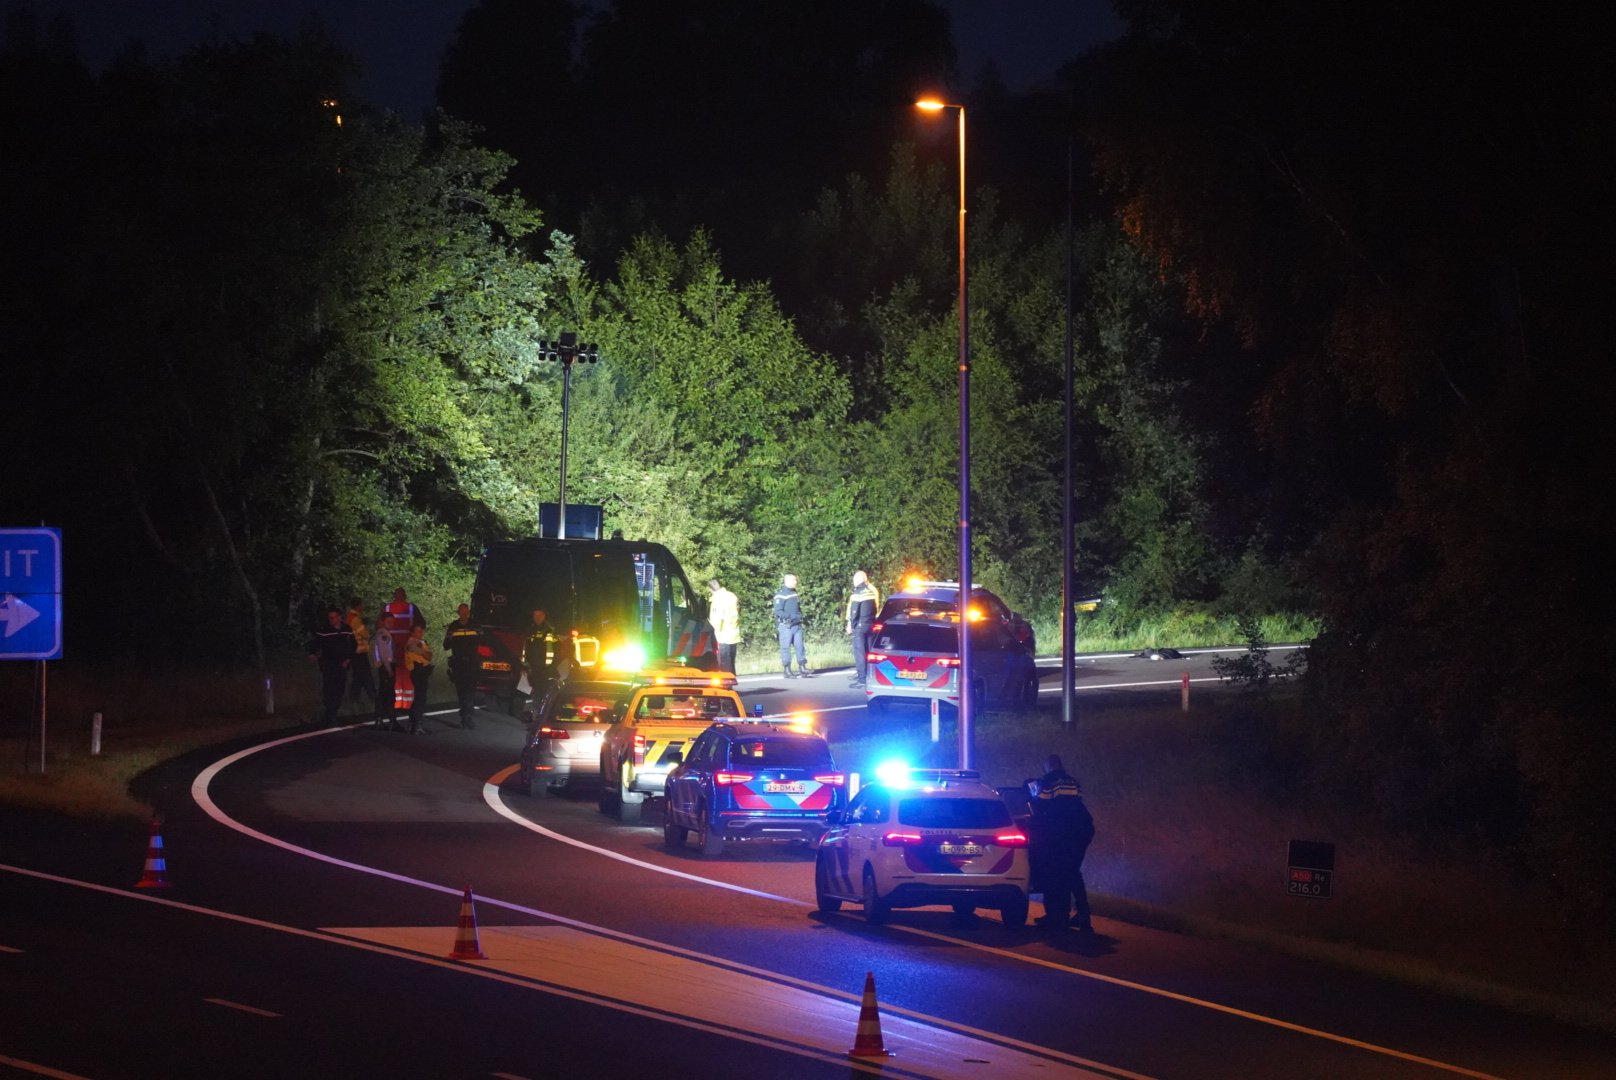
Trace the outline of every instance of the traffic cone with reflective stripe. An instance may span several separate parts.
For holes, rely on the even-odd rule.
[[[893,1053],[885,1049],[881,1031],[872,972],[867,972],[854,1046],[847,1053],[851,1059],[891,1057]]]
[[[142,878],[137,883],[137,888],[168,888],[169,883],[166,877],[166,865],[163,842],[160,832],[160,818],[153,816],[148,847]]]
[[[471,885],[465,887],[454,949],[449,955],[449,959],[487,959],[479,947],[476,923],[473,907]]]

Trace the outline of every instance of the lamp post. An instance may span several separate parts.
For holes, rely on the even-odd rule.
[[[958,111],[959,196],[958,201],[959,324],[958,367],[960,407],[959,432],[959,485],[960,499],[959,522],[959,694],[958,717],[959,765],[963,769],[974,768],[974,708],[972,700],[973,671],[969,625],[969,610],[973,582],[970,515],[969,343],[966,203],[966,110],[963,104],[950,103],[933,98],[923,98],[915,103],[918,108],[932,113],[951,108]]]
[[[576,333],[563,332],[557,340],[539,342],[539,356],[543,360],[560,362],[563,366],[562,424],[560,455],[560,485],[557,514],[559,538],[566,539],[566,485],[568,432],[570,401],[570,374],[573,363],[579,360],[594,364],[598,359],[598,346],[591,344],[579,346]]]

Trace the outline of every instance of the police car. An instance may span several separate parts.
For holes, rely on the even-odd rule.
[[[892,609],[905,598],[899,597],[885,605],[886,616],[872,626],[867,645],[866,703],[872,713],[879,713],[892,704],[905,701],[924,703],[937,699],[957,708],[960,696],[959,618],[957,610],[944,606],[924,605]],[[992,616],[975,617],[978,609],[973,607],[968,629],[971,643],[973,699],[978,705],[1028,709],[1037,707],[1040,678],[1033,656],[1016,637],[1011,624]]]
[[[788,841],[811,844],[826,831],[826,815],[845,806],[845,776],[836,767],[826,738],[801,719],[770,721],[726,721],[712,724],[683,751],[667,755],[677,762],[665,781],[664,840],[670,850],[684,849],[688,837],[694,832],[703,855],[719,855],[727,841]]]
[[[999,792],[983,783],[976,770],[913,770],[883,766],[876,782],[861,789],[843,812],[832,812],[816,858],[815,889],[818,911],[833,914],[846,902],[861,903],[867,923],[882,924],[893,909],[946,904],[961,915],[979,908],[997,908],[1006,927],[1024,927],[1028,914],[1029,869],[1027,832],[1017,826]]]
[[[876,627],[894,617],[957,619],[959,607],[959,584],[951,580],[930,580],[917,575],[909,575],[904,580],[901,588],[890,595],[877,615]],[[972,588],[970,618],[974,621],[985,621],[1003,626],[1030,656],[1037,656],[1034,628],[1021,614],[1010,609],[1004,601],[991,591],[977,585]]]

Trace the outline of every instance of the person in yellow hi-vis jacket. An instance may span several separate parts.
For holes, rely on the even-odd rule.
[[[349,599],[344,618],[356,640],[356,658],[351,667],[350,692],[351,703],[360,704],[374,701],[376,691],[372,665],[370,661],[370,631],[361,608],[359,598],[355,597]]]
[[[406,644],[404,664],[413,692],[409,713],[409,734],[420,734],[420,722],[424,711],[430,679],[434,669],[432,651],[424,636],[425,627],[422,623],[412,628]]]

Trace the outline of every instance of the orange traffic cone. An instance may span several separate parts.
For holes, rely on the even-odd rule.
[[[851,1059],[891,1057],[893,1053],[885,1049],[881,1031],[872,972],[867,972],[854,1046],[847,1052]]]
[[[166,863],[163,852],[163,842],[160,832],[160,818],[154,816],[151,822],[150,838],[142,877],[137,883],[137,888],[168,888],[169,883],[166,877]]]
[[[485,954],[480,950],[473,906],[471,885],[465,887],[454,949],[449,955],[449,959],[486,959]]]

